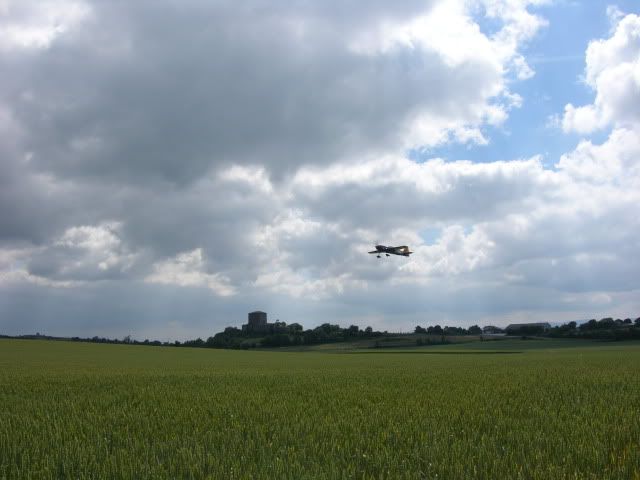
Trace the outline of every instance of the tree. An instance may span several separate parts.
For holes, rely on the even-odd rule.
[[[479,335],[482,333],[482,329],[477,325],[474,325],[470,327],[469,326],[468,333],[471,335]]]
[[[358,335],[359,331],[359,327],[356,325],[352,325],[347,329],[345,331],[345,336],[354,337]]]
[[[464,335],[468,333],[466,329],[459,327],[455,327],[445,326],[443,330],[443,332],[447,335]]]
[[[293,334],[300,333],[303,331],[303,327],[301,324],[297,323],[293,323],[288,326],[288,328],[289,332]]]
[[[242,333],[241,330],[236,327],[226,327],[224,330],[224,334],[228,335],[229,336],[238,336]]]
[[[313,330],[307,330],[303,332],[303,340],[304,344],[313,344],[320,343],[321,339],[321,334],[315,329]]]
[[[288,328],[286,322],[282,322],[278,320],[273,324],[271,328],[271,332],[277,334],[284,334],[288,332]]]
[[[604,318],[599,321],[596,328],[613,328],[617,325],[616,324],[615,320],[611,317],[606,317],[608,318]]]
[[[265,337],[262,341],[262,346],[278,347],[283,346],[287,346],[291,344],[291,340],[287,334],[280,333]]]
[[[592,319],[587,322],[580,325],[579,329],[582,331],[596,329],[598,325],[598,324],[597,320],[593,319]]]
[[[428,331],[424,328],[420,326],[416,326],[414,332],[414,333],[419,334],[426,334],[427,332]]]
[[[205,342],[200,338],[198,337],[197,339],[184,341],[183,345],[187,347],[201,347],[205,346]],[[216,336],[219,335],[218,333]]]

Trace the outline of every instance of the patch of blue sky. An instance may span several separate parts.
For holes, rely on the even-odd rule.
[[[430,149],[417,149],[407,152],[407,156],[418,163],[438,156],[448,161],[469,160],[476,162],[487,162],[528,158],[541,154],[544,166],[551,168],[560,160],[561,155],[572,150],[584,136],[562,132],[561,123],[565,105],[569,103],[578,106],[592,103],[596,94],[583,80],[585,65],[585,53],[590,41],[611,36],[612,23],[607,14],[607,6],[614,5],[624,14],[640,12],[640,2],[627,0],[614,3],[600,0],[570,1],[561,0],[534,10],[548,21],[548,25],[540,30],[522,52],[535,75],[527,80],[512,79],[509,89],[523,98],[522,106],[511,110],[505,123],[498,127],[484,126],[481,132],[489,140],[487,145],[463,144],[452,142]],[[494,33],[499,27],[493,20],[479,17],[478,21],[483,31],[488,34]],[[609,130],[594,133],[588,138],[595,143],[600,143],[608,137]]]
[[[437,244],[441,239],[443,234],[443,230],[447,226],[440,223],[438,226],[429,227],[421,229],[418,233],[423,242],[423,244],[429,246]],[[463,230],[463,234],[466,236],[470,235],[473,231],[473,225],[464,223],[462,224],[458,223],[457,225],[462,226]]]
[[[422,230],[418,232],[423,241],[425,245],[433,245],[437,243],[441,236],[442,232],[441,228],[434,227],[430,227]]]

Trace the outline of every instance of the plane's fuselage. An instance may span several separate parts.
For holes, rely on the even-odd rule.
[[[408,256],[412,253],[407,246],[394,246],[376,245],[375,247],[377,253],[394,254],[395,255]]]

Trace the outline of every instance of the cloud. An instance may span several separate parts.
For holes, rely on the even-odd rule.
[[[202,270],[205,266],[203,259],[202,249],[198,248],[190,252],[184,252],[171,259],[154,264],[153,269],[153,273],[145,277],[145,282],[182,286],[187,286],[206,287],[218,295],[223,296],[233,295],[235,291],[229,284],[229,279],[218,273],[208,273]]]
[[[69,228],[53,244],[42,247],[32,254],[27,265],[28,271],[32,274],[57,280],[71,280],[80,282],[89,281],[97,281],[110,278],[121,278],[129,274],[138,260],[137,255],[128,251],[127,247],[122,244],[120,233],[121,224],[115,222],[92,226],[83,225]]]
[[[422,319],[476,322],[487,315],[506,316],[510,310],[528,311],[529,318],[540,318],[544,310],[558,318],[583,317],[582,309],[610,311],[616,301],[579,303],[576,298],[618,298],[633,291],[638,264],[636,233],[640,227],[637,217],[640,148],[637,131],[618,129],[603,143],[582,142],[552,169],[544,167],[540,158],[484,163],[435,159],[418,164],[402,157],[375,158],[348,166],[305,167],[288,180],[273,185],[265,176],[263,169],[233,166],[177,192],[150,197],[137,191],[146,202],[128,201],[118,215],[124,222],[71,226],[45,246],[6,253],[4,288],[27,283],[44,288],[65,287],[66,296],[79,289],[117,291],[116,285],[125,282],[151,300],[163,292],[154,288],[170,288],[176,300],[196,288],[216,298],[213,313],[229,308],[239,320],[247,308],[277,308],[279,318],[303,322],[324,321],[322,303],[334,306],[330,314],[371,323],[379,315],[394,319],[392,325],[409,325]],[[375,241],[409,244],[416,253],[409,259],[377,259],[366,253]],[[172,309],[188,332],[194,323]],[[216,315],[218,329],[229,323],[229,317]],[[427,229],[435,230],[432,239],[420,234]],[[507,300],[499,291],[517,296]],[[202,309],[208,303],[198,296]]]
[[[202,336],[245,320],[247,310],[262,309],[309,327],[321,321],[350,322],[386,329],[407,328],[414,322],[476,323],[479,318],[582,316],[579,300],[598,310],[633,306],[637,250],[638,133],[630,111],[615,110],[610,137],[601,143],[585,140],[551,167],[539,156],[481,163],[452,158],[428,158],[419,164],[405,157],[407,149],[419,149],[426,158],[433,147],[448,144],[475,146],[491,143],[487,127],[503,125],[524,99],[510,89],[534,73],[522,52],[547,21],[533,11],[544,2],[514,0],[434,1],[397,4],[385,2],[189,3],[159,2],[4,2],[0,58],[0,126],[0,310],[7,332],[31,329],[63,334]],[[613,38],[632,39],[629,16],[620,19],[613,36],[587,56],[596,89],[602,72],[629,61]],[[410,245],[416,253],[410,258],[377,259],[367,253],[375,241]]]
[[[616,14],[610,14],[610,18],[617,24],[611,37],[590,42],[586,55],[585,83],[595,91],[596,96],[593,104],[577,107],[570,104],[566,104],[562,125],[565,132],[575,131],[582,134],[590,133],[611,125],[621,127],[640,124],[640,16],[633,14],[622,16],[618,10]]]
[[[401,225],[414,226],[418,223],[444,221],[472,222],[506,214],[512,209],[520,209],[532,195],[541,195],[539,179],[545,176],[539,158],[506,162],[496,162],[481,164],[466,161],[446,162],[441,159],[435,159],[419,164],[402,157],[387,157],[349,166],[333,166],[322,170],[300,169],[292,184],[297,198],[308,203],[317,215],[323,215],[327,218],[340,219],[352,227],[361,227],[377,223],[382,230]]]
[[[386,231],[398,243],[411,242],[416,254],[393,273],[395,279],[405,283],[426,282],[439,277],[458,277],[460,282],[473,282],[476,274],[486,275],[501,283],[515,282],[532,286],[556,283],[564,288],[630,288],[632,284],[630,273],[637,267],[631,259],[638,245],[634,239],[638,221],[634,206],[640,199],[638,185],[640,178],[640,148],[638,130],[614,130],[607,142],[597,145],[584,141],[572,152],[562,157],[554,169],[545,169],[539,159],[478,164],[464,161],[447,162],[437,159],[418,164],[402,158],[373,161],[339,170],[335,167],[320,171],[302,170],[293,182],[294,196],[316,218],[334,222],[342,232],[359,232],[364,244]],[[436,226],[440,236],[430,242],[401,232],[405,229],[414,232]]]
[[[68,0],[44,1],[25,0],[18,2],[3,2],[0,6],[0,50],[15,49],[28,49],[32,48],[41,49],[47,48],[61,35],[86,19],[90,14],[90,7],[83,1]]]
[[[133,5],[114,2],[30,4],[28,16],[11,2],[6,23],[26,28],[43,23],[65,31],[46,38],[47,49],[36,49],[27,54],[13,48],[0,58],[2,69],[13,73],[2,81],[2,104],[7,105],[24,136],[21,145],[37,168],[59,177],[110,179],[126,183],[190,182],[220,165],[265,165],[270,173],[281,175],[303,163],[327,164],[360,154],[437,145],[448,142],[487,142],[480,131],[485,122],[504,118],[512,105],[506,66],[513,60],[522,65],[517,48],[543,23],[527,12],[528,3],[492,2],[490,14],[504,25],[494,37],[481,32],[466,2],[408,2],[401,7],[388,4],[331,3],[321,7],[298,2],[240,7],[231,2],[177,8],[172,2],[137,2]],[[68,10],[91,13],[69,17]]]
[[[632,192],[639,187],[640,173],[640,127],[615,129],[606,142],[600,145],[594,145],[591,141],[583,140],[574,151],[562,156],[557,167],[577,181],[588,183],[614,185],[621,188],[620,195],[624,196],[628,193]]]

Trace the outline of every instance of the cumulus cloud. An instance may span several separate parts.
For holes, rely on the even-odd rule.
[[[435,159],[419,164],[402,157],[387,157],[349,166],[333,166],[321,170],[301,169],[292,181],[295,197],[308,203],[316,214],[343,221],[351,227],[362,227],[377,223],[381,229],[388,229],[400,225],[415,227],[426,222],[450,221],[471,222],[503,215],[514,209],[521,209],[532,196],[544,194],[538,181],[545,176],[539,158],[480,164],[467,161],[447,162],[441,159]]]
[[[90,13],[90,9],[84,1],[73,0],[39,1],[26,0],[21,2],[3,1],[0,5],[0,49],[22,48],[26,49],[33,48],[48,48],[58,37],[84,20]]]
[[[542,24],[527,9],[529,2],[488,2],[487,13],[504,25],[494,36],[482,33],[472,17],[474,2],[407,2],[401,7],[389,4],[330,3],[321,7],[298,2],[240,7],[233,2],[180,7],[170,2],[138,2],[134,5],[110,2],[30,4],[26,18],[12,1],[8,9],[7,25],[50,24],[63,32],[47,38],[47,47],[26,54],[20,49],[8,49],[0,60],[3,70],[13,73],[2,81],[3,100],[23,131],[38,131],[38,136],[26,135],[22,147],[29,152],[38,168],[60,176],[112,178],[119,182],[191,182],[218,164],[266,165],[270,173],[282,174],[300,164],[334,162],[358,154],[437,145],[449,141],[487,142],[480,129],[488,121],[504,120],[512,104],[506,76],[511,61],[521,64],[518,48]],[[68,11],[90,12],[69,17]]]
[[[612,125],[621,127],[640,123],[640,16],[633,14],[623,16],[617,9],[610,17],[617,24],[611,37],[590,42],[586,55],[585,83],[595,91],[596,96],[593,104],[577,107],[570,104],[566,104],[562,125],[565,132],[574,131],[584,134]]]
[[[218,273],[208,273],[202,269],[206,266],[203,260],[202,248],[198,248],[190,252],[185,252],[178,255],[174,258],[154,264],[152,273],[145,277],[145,282],[183,286],[190,286],[205,287],[211,290],[216,294],[222,296],[234,295],[235,291],[229,284],[229,279]]]
[[[94,281],[109,278],[121,278],[127,275],[134,266],[137,260],[137,255],[128,251],[127,247],[123,245],[119,235],[120,224],[115,222],[92,226],[81,225],[69,228],[51,245],[39,248],[37,252],[32,255],[27,266],[29,272],[37,275],[59,280],[70,279],[77,281]]]
[[[577,181],[598,184],[613,184],[622,188],[619,194],[623,196],[638,189],[640,176],[640,128],[620,128],[613,131],[606,142],[595,146],[591,141],[583,140],[574,151],[562,156],[558,164],[559,168]]]
[[[562,157],[554,170],[545,169],[539,159],[481,164],[462,161],[446,162],[436,159],[419,165],[402,158],[377,161],[345,168],[338,174],[335,167],[319,171],[301,171],[291,187],[298,191],[294,197],[303,203],[316,218],[330,219],[346,231],[361,232],[361,238],[371,240],[383,232],[394,232],[399,241],[407,239],[415,245],[416,254],[393,274],[405,282],[424,281],[441,276],[451,277],[490,271],[499,281],[538,284],[557,275],[564,278],[563,288],[597,288],[617,288],[621,285],[631,286],[629,274],[638,266],[631,259],[637,246],[634,236],[638,221],[634,206],[640,199],[638,192],[640,148],[638,131],[616,130],[607,141],[599,145],[584,141],[572,152]],[[440,235],[432,242],[400,233],[403,227],[418,231],[436,225]],[[588,279],[588,270],[600,272],[597,279]],[[579,281],[578,270],[587,276]],[[373,226],[381,229],[366,231]]]

